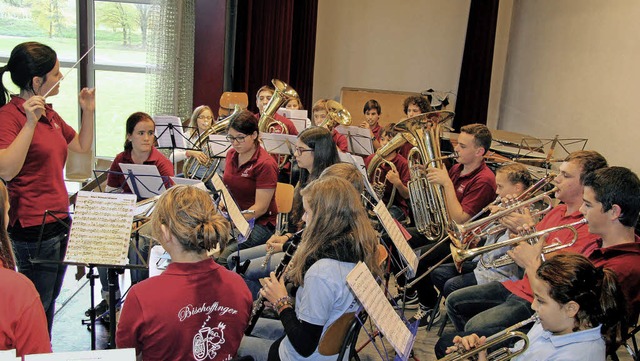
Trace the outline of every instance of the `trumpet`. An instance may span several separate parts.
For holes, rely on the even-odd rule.
[[[470,249],[462,249],[457,247],[453,244],[450,244],[451,253],[455,264],[459,272],[461,271],[463,262],[480,254],[495,250],[507,246],[514,245],[520,242],[525,241],[534,240],[541,236],[563,229],[568,229],[574,234],[571,242],[564,244],[560,242],[556,242],[544,247],[542,253],[545,254],[572,246],[578,238],[577,227],[587,223],[587,219],[583,218],[581,220],[568,224],[558,226],[539,231],[529,234],[509,239],[503,242],[492,244]],[[501,265],[512,264],[514,261],[510,259],[510,261],[503,261]]]
[[[458,350],[438,360],[439,361],[461,361],[469,359],[494,346],[510,339],[514,338],[522,340],[524,343],[523,347],[519,350],[513,351],[506,347],[501,348],[487,355],[487,360],[496,361],[504,361],[509,360],[525,352],[529,346],[529,340],[526,334],[517,330],[526,325],[538,321],[538,317],[536,313],[533,316],[486,338],[485,343],[482,345],[470,350],[466,350],[458,345]]]

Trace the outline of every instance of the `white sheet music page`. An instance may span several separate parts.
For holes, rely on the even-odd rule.
[[[136,361],[136,353],[134,348],[124,348],[122,349],[116,349],[70,352],[59,352],[44,354],[28,355],[24,356],[24,360],[29,361],[86,361],[90,360],[92,361],[101,360]]]
[[[273,154],[292,155],[296,143],[297,137],[296,135],[292,135],[275,133],[261,133],[260,137],[264,148],[268,153]]]
[[[409,278],[413,277],[410,275],[415,275],[418,266],[419,260],[409,244],[408,243],[398,225],[395,221],[382,201],[379,201],[374,208],[375,213],[399,252],[409,267]]]
[[[401,319],[387,299],[368,268],[364,263],[359,262],[352,271],[348,274],[346,279],[348,284],[352,290],[380,331],[387,339],[391,344],[395,351],[403,356],[412,340],[413,336],[408,328]]]
[[[370,130],[366,128],[364,128],[357,126],[345,126],[341,125],[337,127],[336,126],[336,130],[347,137],[349,141],[348,142],[349,152],[354,154],[365,155],[371,155],[374,151]]]
[[[136,203],[136,196],[132,194],[104,193],[80,191],[77,197],[75,213],[71,227],[67,252],[65,258],[65,262],[75,262],[89,264],[120,265],[128,265],[128,256],[129,242],[134,210]]]
[[[226,139],[226,135],[217,134],[213,134],[209,136],[209,148],[211,152],[211,157],[220,158],[225,158],[227,153],[231,146],[231,143]]]
[[[243,236],[248,237],[250,230],[249,223],[244,217],[241,211],[222,180],[217,173],[212,177],[212,182],[216,190],[221,191],[225,205],[227,211],[231,220],[231,221],[240,232]]]
[[[175,116],[160,115],[153,117],[156,126],[155,131],[159,148],[173,148],[173,144],[172,141],[175,141],[175,148],[180,149],[191,148],[186,146],[185,136],[180,118]]]

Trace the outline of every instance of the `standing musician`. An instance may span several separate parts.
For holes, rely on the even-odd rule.
[[[27,354],[50,353],[51,347],[47,327],[46,317],[37,292],[31,281],[22,274],[15,272],[15,260],[10,240],[6,230],[8,225],[9,217],[9,202],[8,193],[4,183],[0,181],[0,287],[3,291],[0,295],[0,350],[16,349],[16,355],[20,357]]]
[[[91,151],[93,136],[95,101],[95,89],[82,89],[78,97],[82,112],[80,132],[76,133],[46,102],[45,95],[57,95],[59,90],[59,82],[63,77],[55,51],[46,45],[35,42],[27,42],[18,45],[13,49],[6,66],[0,67],[0,79],[5,72],[10,72],[12,80],[20,89],[20,94],[7,97],[8,92],[0,80],[0,175],[7,183],[10,198],[9,225],[8,231],[12,240],[19,270],[33,282],[40,296],[47,318],[49,333],[52,326],[56,299],[59,294],[66,269],[66,265],[51,263],[31,263],[30,258],[37,256],[40,260],[62,261],[66,252],[68,227],[71,219],[65,214],[58,214],[65,224],[61,224],[53,216],[47,216],[42,236],[39,242],[43,216],[47,210],[67,212],[69,208],[68,194],[64,181],[63,171],[68,149],[82,154]]]
[[[392,193],[396,193],[393,198],[393,203],[387,206],[392,217],[401,222],[409,217],[409,206],[407,202],[409,195],[407,184],[410,180],[410,172],[407,159],[400,155],[397,151],[393,151],[384,158],[387,161],[380,165],[379,179],[373,179],[377,176],[375,173],[371,175],[369,180],[375,188],[377,182],[383,183],[384,191],[382,201],[386,204],[390,203]],[[380,146],[386,145],[398,132],[394,129],[395,123],[391,123],[380,129],[378,137]],[[365,158],[364,162],[367,169],[375,155],[375,153]],[[393,163],[394,169],[390,166],[387,162]]]
[[[365,103],[363,110],[365,117],[365,121],[361,123],[360,127],[369,129],[371,133],[371,139],[374,147],[374,151],[381,147],[380,138],[380,133],[382,129],[381,125],[379,123],[381,112],[381,106],[375,99],[371,99]]]
[[[621,342],[621,336],[626,332],[625,311],[625,301],[615,274],[612,270],[601,266],[597,267],[582,255],[574,254],[561,254],[542,263],[530,279],[534,295],[532,309],[537,312],[539,319],[528,333],[529,346],[524,352],[512,359],[517,361],[532,360],[572,360],[595,361],[605,360],[606,355],[616,350]],[[449,348],[448,353],[462,348],[466,351],[484,344],[487,338],[473,334],[469,336],[453,338],[456,345]],[[524,345],[524,340],[515,345],[515,350],[520,350]],[[478,360],[486,360],[486,352],[482,351]]]
[[[236,251],[264,244],[274,234],[277,211],[276,203],[274,197],[278,179],[278,166],[273,158],[259,145],[259,137],[258,120],[251,112],[244,110],[231,117],[227,130],[227,138],[233,147],[227,152],[223,181],[240,208],[247,211],[244,216],[247,220],[255,219],[255,224],[248,239],[242,243],[232,242],[223,249],[217,261],[227,267],[227,258]]]
[[[135,347],[137,354],[146,360],[205,360],[228,360],[235,356],[251,313],[251,295],[239,276],[215,263],[206,254],[220,243],[224,244],[229,235],[230,225],[215,209],[215,205],[207,193],[195,187],[179,185],[171,188],[160,197],[152,215],[152,220],[154,236],[171,257],[172,261],[162,274],[135,285],[130,290],[123,308],[116,335],[116,343],[119,348]]]
[[[540,254],[534,255],[528,243],[522,242],[515,250],[508,253],[525,271],[525,277],[521,280],[515,281],[491,282],[481,285],[469,287],[455,291],[446,299],[447,313],[458,331],[473,332],[486,334],[497,331],[529,316],[533,313],[531,306],[533,295],[529,281],[529,268],[536,269],[539,264]],[[560,166],[560,174],[553,180],[557,189],[555,195],[563,203],[555,207],[535,226],[536,230],[542,230],[561,225],[570,224],[585,218],[592,221],[581,212],[584,190],[583,181],[599,169],[606,169],[606,160],[596,151],[577,151],[571,153]],[[601,234],[595,234],[590,226],[581,225],[576,227],[577,238],[574,244],[563,251],[589,255],[597,246],[596,238]],[[544,244],[559,242],[566,244],[572,239],[573,234],[568,228],[553,233],[552,239]],[[531,219],[526,209],[522,214],[512,214],[504,219],[504,224],[518,224],[519,220]],[[451,335],[444,335],[436,346],[436,352],[440,352],[449,344]],[[636,191],[631,187],[626,195],[622,190],[614,197],[630,197],[640,191],[640,183]],[[515,256],[528,250],[527,263]],[[513,233],[518,233],[519,229],[508,228]],[[624,210],[631,213],[635,205]],[[612,265],[606,264],[606,266],[616,270]]]
[[[292,211],[288,223],[288,228],[284,234],[271,236],[266,244],[246,249],[241,251],[239,260],[241,264],[247,259],[251,259],[249,266],[244,273],[244,277],[255,298],[260,288],[259,279],[265,277],[277,267],[290,243],[293,234],[302,228],[301,216],[304,212],[302,208],[302,199],[300,192],[310,182],[318,178],[322,172],[328,167],[339,162],[338,154],[330,133],[325,128],[313,127],[304,130],[298,135],[294,155],[300,170],[300,178],[294,190]],[[231,255],[228,259],[229,269],[233,269],[234,265]],[[268,260],[264,258],[268,252],[270,255]]]
[[[315,126],[322,126],[328,116],[327,101],[329,99],[319,99],[314,105],[312,109],[312,121]],[[348,142],[346,137],[335,129],[335,124],[329,124],[329,122],[324,125],[331,133],[334,141],[339,151],[344,152],[348,152]]]
[[[495,176],[485,163],[483,158],[491,143],[491,133],[485,125],[477,124],[471,124],[462,127],[455,150],[458,154],[458,163],[448,171],[433,167],[427,168],[427,178],[429,182],[442,186],[446,205],[450,219],[458,223],[463,223],[486,206],[494,199],[496,191]],[[435,305],[437,294],[429,277],[425,277],[416,284],[412,295],[411,289],[407,291],[406,305],[416,305],[416,292],[420,307],[419,311],[413,316],[413,320],[420,320],[420,325],[425,326],[429,323],[432,316],[435,320],[439,317],[439,308]],[[416,274],[420,274],[449,254],[449,247],[438,246],[430,255],[422,259]],[[416,232],[412,232],[413,237],[409,242],[413,247],[422,246],[422,254],[433,247],[435,243],[428,244],[424,237]]]
[[[277,279],[274,273],[264,281],[264,286],[260,293],[271,303],[280,316],[280,320],[260,319],[252,335],[258,336],[268,331],[273,335],[284,335],[275,341],[250,337],[244,338],[239,354],[253,356],[262,361],[266,349],[269,348],[268,360],[300,360],[304,358],[316,360],[333,360],[336,356],[320,355],[318,346],[328,327],[345,313],[357,311],[359,304],[346,283],[346,277],[358,261],[364,262],[374,274],[379,274],[379,268],[376,262],[377,236],[362,205],[360,193],[346,180],[335,177],[326,177],[314,181],[301,191],[305,213],[303,219],[307,225],[299,247],[285,276],[300,288],[296,292],[295,309],[284,285],[285,277]]]

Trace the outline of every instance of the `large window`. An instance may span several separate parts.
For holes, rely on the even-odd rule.
[[[125,123],[128,116],[135,111],[145,111],[146,97],[146,81],[145,76],[147,54],[148,20],[151,6],[149,0],[0,0],[0,63],[5,65],[11,51],[17,44],[27,41],[37,41],[51,46],[58,54],[63,74],[67,72],[80,56],[79,34],[88,34],[88,49],[95,44],[95,49],[87,56],[88,64],[71,71],[62,82],[60,93],[56,96],[48,99],[65,120],[74,128],[78,127],[79,111],[77,100],[80,72],[87,74],[87,86],[96,88],[96,156],[113,156],[121,151],[125,136]],[[2,82],[14,92],[18,92],[6,72]]]

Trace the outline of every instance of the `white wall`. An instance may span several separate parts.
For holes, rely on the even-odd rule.
[[[339,98],[341,87],[351,87],[418,92],[431,88],[438,90],[457,92],[469,10],[470,0],[413,0],[399,1],[377,0],[319,0],[314,78],[313,99],[326,98]]]
[[[498,128],[548,138],[558,134],[562,137],[589,137],[587,148],[599,151],[608,159],[610,164],[626,166],[640,174],[640,125],[637,120],[640,115],[637,107],[640,90],[640,2],[635,0],[602,1],[598,0],[537,0],[537,1],[514,1],[507,61]]]

